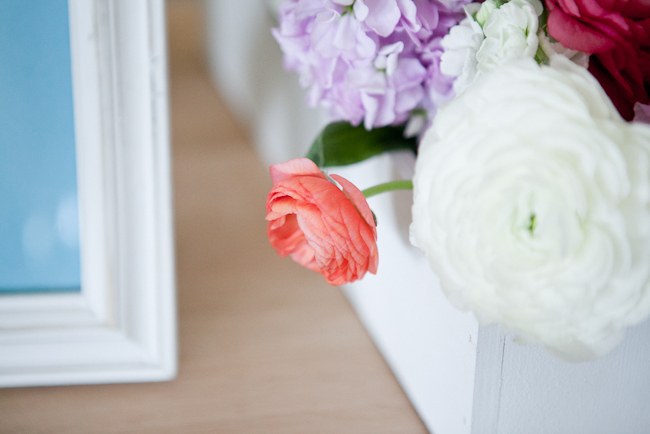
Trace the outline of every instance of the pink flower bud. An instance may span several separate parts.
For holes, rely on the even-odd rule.
[[[376,274],[378,258],[376,226],[373,215],[361,191],[346,179],[336,175],[331,175],[332,181],[309,159],[299,158],[271,166],[270,170],[273,186],[267,197],[266,208],[266,219],[268,223],[268,238],[274,249],[282,256],[289,256],[300,265],[322,274],[330,284],[340,285],[360,279],[369,271]]]

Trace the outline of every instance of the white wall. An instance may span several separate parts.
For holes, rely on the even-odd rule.
[[[241,120],[249,126],[260,155],[266,162],[278,162],[305,154],[316,134],[325,123],[325,117],[315,110],[305,108],[305,93],[300,87],[295,76],[284,71],[280,49],[269,31],[274,25],[274,12],[270,2],[255,0],[239,0],[235,2],[219,0],[205,0],[207,42],[211,72],[220,92]]]

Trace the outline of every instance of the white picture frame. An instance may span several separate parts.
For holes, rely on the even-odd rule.
[[[0,297],[0,387],[153,381],[169,380],[175,376],[177,361],[173,244],[164,2],[160,0],[69,0],[80,225],[81,289],[79,293],[8,295]]]

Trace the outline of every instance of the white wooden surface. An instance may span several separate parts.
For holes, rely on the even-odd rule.
[[[585,363],[564,362],[538,346],[523,346],[495,328],[482,328],[479,337],[479,369],[476,374],[484,382],[494,382],[494,387],[481,389],[475,402],[473,434],[494,433],[566,434],[581,433],[605,434],[610,433],[649,433],[650,427],[650,323],[646,322],[630,330],[623,344],[602,359]],[[497,362],[490,365],[487,354],[491,350],[489,356]]]
[[[79,195],[82,283],[81,293],[0,297],[0,386],[20,386],[165,380],[174,377],[176,369],[175,312],[170,179],[164,5],[162,0],[150,0],[134,2],[105,0],[69,0]]]

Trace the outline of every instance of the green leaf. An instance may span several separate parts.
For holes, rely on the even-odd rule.
[[[408,149],[416,152],[416,138],[404,138],[404,126],[396,127],[392,126],[373,129],[369,131],[362,126],[354,126],[346,122],[335,122],[326,126],[313,143],[308,153],[307,157],[320,167],[341,166],[356,163],[382,153],[390,151]]]

